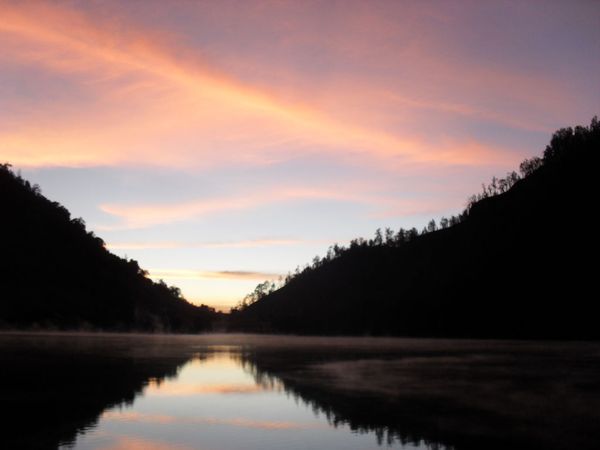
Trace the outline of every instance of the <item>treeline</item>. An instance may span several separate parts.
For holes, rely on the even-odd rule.
[[[433,218],[420,231],[414,227],[407,229],[401,228],[396,231],[388,227],[383,230],[379,228],[375,230],[374,236],[370,239],[359,237],[351,240],[347,247],[338,243],[331,245],[323,257],[316,255],[311,262],[303,267],[297,266],[294,272],[290,272],[283,278],[277,281],[267,280],[257,285],[254,291],[245,296],[233,309],[234,314],[238,312],[287,284],[301,275],[316,269],[332,261],[352,249],[374,247],[399,247],[417,238],[426,234],[458,225],[467,218],[470,210],[474,205],[482,200],[504,193],[514,186],[521,179],[530,175],[543,164],[544,159],[537,157],[524,160],[520,165],[520,174],[514,171],[507,173],[505,178],[499,178],[493,177],[490,185],[482,184],[482,192],[468,198],[466,207],[460,214],[440,218],[439,223]]]
[[[599,149],[600,131],[598,119],[594,116],[589,127],[564,128],[554,133],[542,156],[522,161],[518,172],[510,172],[503,178],[493,178],[490,184],[482,185],[482,192],[469,198],[465,210],[456,216],[431,221],[422,229],[377,230],[372,239],[356,238],[348,246],[332,245],[324,257],[315,257],[311,263],[290,273],[277,283],[263,282],[233,310],[232,325],[248,329],[291,332],[401,334],[448,334],[447,329],[456,327],[439,314],[460,304],[461,316],[456,323],[474,315],[481,309],[479,304],[470,310],[464,305],[471,304],[476,296],[485,296],[496,283],[506,283],[514,288],[514,292],[506,293],[508,300],[501,300],[493,307],[538,301],[519,293],[518,282],[527,284],[532,296],[536,295],[533,283],[538,283],[540,296],[553,281],[549,276],[565,263],[561,256],[580,257],[587,243],[575,244],[582,235],[582,215],[596,202],[595,165]],[[444,324],[439,326],[413,326],[405,313],[425,314],[426,309]],[[572,282],[587,270],[583,267],[578,275],[575,269],[581,261],[563,272]],[[314,325],[326,310],[331,310],[330,327]],[[401,322],[389,323],[389,319],[377,316],[386,312],[403,315]],[[451,334],[479,334],[471,323],[463,333],[455,330]],[[285,304],[299,315],[297,320],[284,310]],[[530,259],[537,267],[522,266],[522,261]],[[545,273],[540,270],[551,262],[556,266]],[[494,335],[514,333],[488,329]],[[324,302],[319,312],[316,297]],[[528,334],[522,324],[519,334]],[[566,279],[560,289],[568,290]],[[306,311],[313,311],[316,317],[309,317]],[[353,308],[363,311],[363,319]],[[490,285],[483,285],[482,280],[490,280]],[[431,261],[432,253],[440,260]],[[497,271],[484,269],[497,266]],[[405,273],[397,269],[407,266]],[[453,281],[448,274],[456,274]],[[530,252],[523,258],[526,248]]]
[[[0,164],[0,313],[0,328],[80,329],[125,331],[129,330],[150,331],[195,331],[209,329],[212,322],[218,315],[213,309],[205,305],[198,307],[184,300],[178,288],[169,286],[162,281],[153,282],[135,260],[121,258],[107,251],[103,240],[86,230],[85,223],[81,218],[72,218],[68,210],[58,203],[45,199],[38,185],[33,185],[12,171],[10,164]]]
[[[351,240],[347,247],[338,243],[331,245],[323,257],[317,255],[313,258],[311,263],[302,267],[297,266],[294,272],[290,272],[283,278],[277,281],[267,280],[257,285],[254,291],[245,296],[233,309],[234,313],[241,311],[250,305],[281,288],[300,276],[324,265],[341,256],[350,250],[358,248],[377,247],[399,247],[412,241],[417,238],[426,234],[458,225],[466,219],[472,207],[482,200],[502,194],[512,188],[519,180],[530,175],[543,165],[546,158],[533,157],[522,162],[519,168],[520,174],[514,171],[507,173],[505,178],[499,178],[493,177],[491,183],[482,185],[482,192],[473,195],[468,198],[466,208],[459,214],[440,218],[439,223],[433,218],[420,231],[414,227],[407,229],[401,228],[396,231],[388,227],[383,230],[379,228],[375,230],[374,236],[370,239],[359,237]],[[581,133],[584,127],[576,127],[573,133]],[[598,118],[594,117],[591,127],[596,126]]]

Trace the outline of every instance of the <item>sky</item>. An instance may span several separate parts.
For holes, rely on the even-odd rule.
[[[600,1],[570,1],[310,1],[190,1],[20,1],[0,0],[0,162],[10,162],[26,179],[39,184],[45,196],[64,205],[117,254],[134,259],[155,278],[179,287],[188,300],[227,310],[262,281],[277,278],[323,254],[332,243],[346,244],[354,237],[371,237],[377,228],[422,228],[430,219],[459,213],[482,183],[518,168],[519,161],[541,153],[556,128],[587,123],[600,109]]]

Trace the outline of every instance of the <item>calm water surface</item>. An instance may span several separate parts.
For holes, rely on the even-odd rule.
[[[297,338],[232,335],[180,336],[0,334],[0,387],[5,409],[12,412],[3,429],[5,448],[146,449],[262,449],[511,448],[596,448],[600,440],[600,348],[598,344],[354,338]]]

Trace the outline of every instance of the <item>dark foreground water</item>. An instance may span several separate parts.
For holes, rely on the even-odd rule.
[[[0,448],[14,449],[27,448],[224,450],[229,449],[308,449],[449,448],[506,449],[511,448],[590,449],[600,447],[600,345],[588,343],[539,343],[411,339],[303,338],[234,335],[162,336],[56,334],[0,334],[0,392],[3,414]]]

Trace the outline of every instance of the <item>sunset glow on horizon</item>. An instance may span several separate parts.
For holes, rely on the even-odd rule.
[[[556,128],[588,123],[600,105],[600,3],[583,1],[478,2],[474,1],[173,1],[0,1],[0,163],[7,162],[42,189],[43,195],[64,205],[107,243],[110,251],[137,260],[150,276],[181,288],[186,299],[227,310],[264,279],[275,279],[325,253],[329,245],[372,234],[376,228],[423,227],[429,219],[460,213],[468,196],[480,190],[481,183],[518,168],[519,161],[541,153]]]

